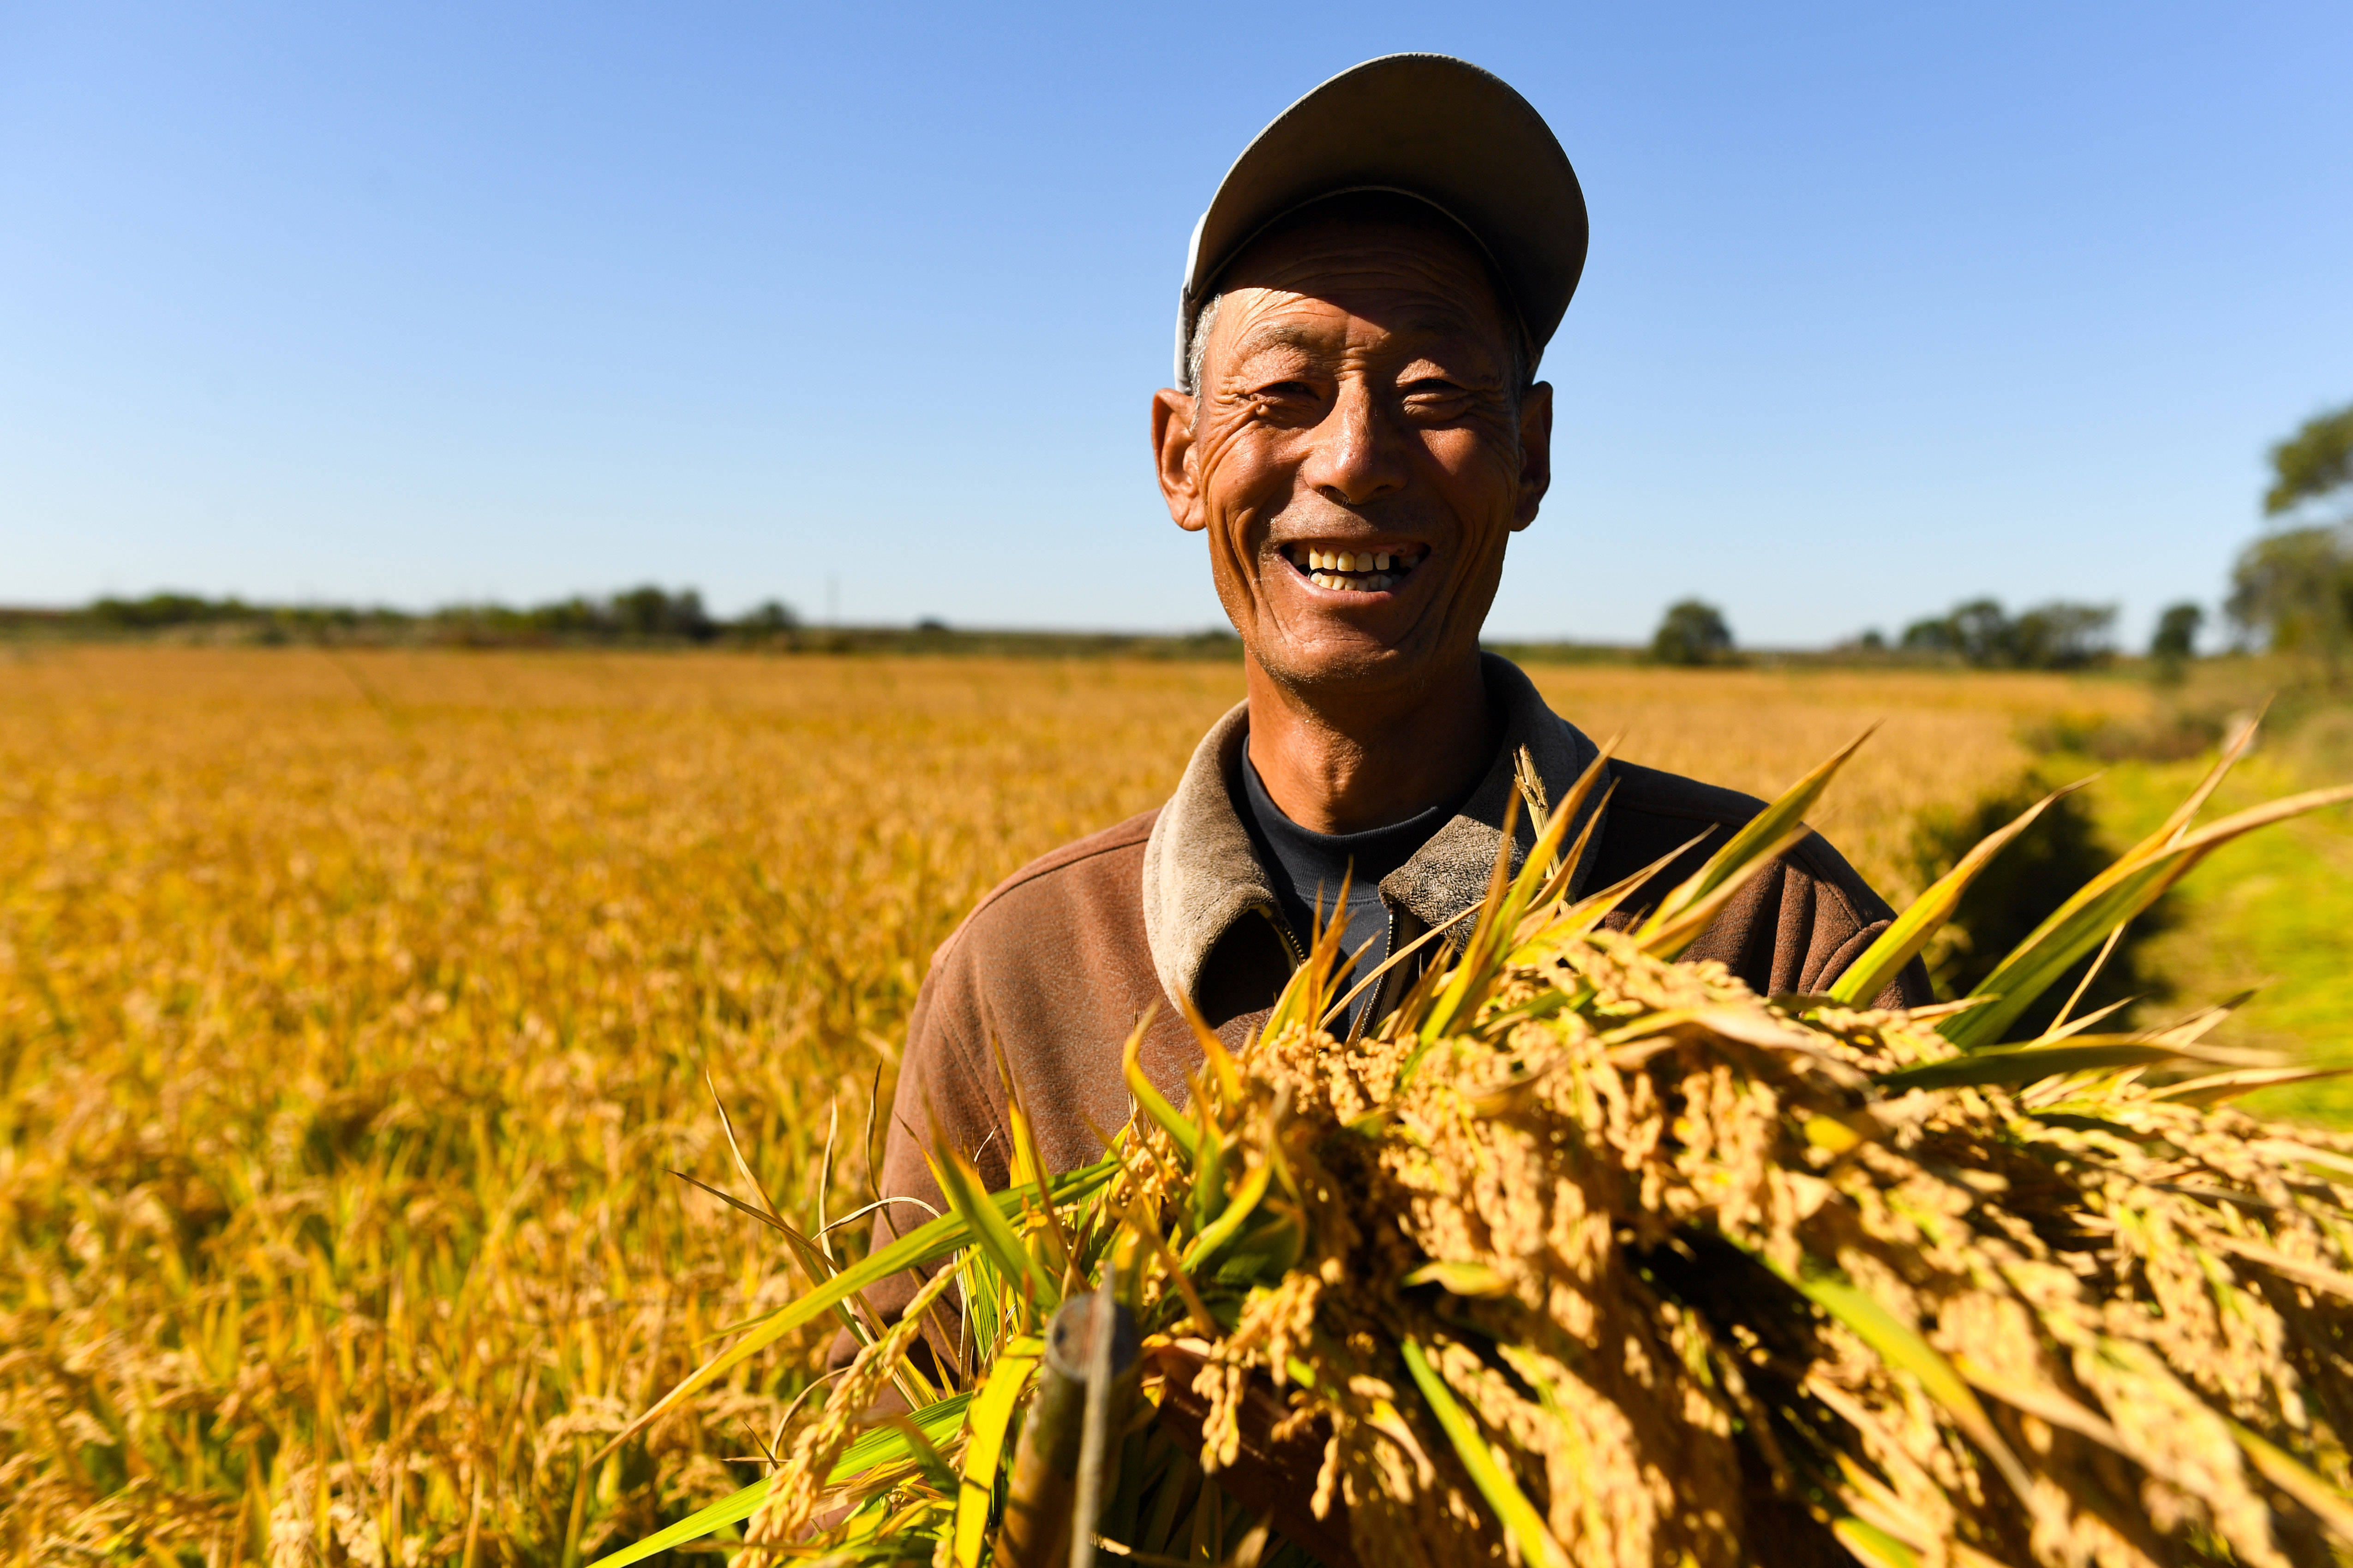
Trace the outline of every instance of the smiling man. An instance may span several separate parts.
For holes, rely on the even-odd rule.
[[[1084,1163],[1130,1114],[1120,1047],[1141,1019],[1145,1069],[1175,1100],[1200,1056],[1180,1001],[1238,1045],[1263,1016],[1301,955],[1319,899],[1328,910],[1346,881],[1346,943],[1368,969],[1481,900],[1525,767],[1556,801],[1598,753],[1585,734],[1549,710],[1522,672],[1478,646],[1513,534],[1535,523],[1550,480],[1551,388],[1533,374],[1583,268],[1587,217],[1574,172],[1541,118],[1508,85],[1464,62],[1425,54],[1376,59],[1324,84],[1277,119],[1237,161],[1196,230],[1178,323],[1178,386],[1155,396],[1151,427],[1159,483],[1176,526],[1203,536],[1216,592],[1244,645],[1248,699],[1210,729],[1166,805],[1034,861],[987,896],[937,953],[913,1012],[881,1178],[886,1234],[915,1226],[941,1205],[922,1154],[934,1131],[969,1153],[993,1186],[1008,1181],[1009,1140],[997,1049],[1000,1045],[1057,1169]],[[1764,994],[1821,990],[1883,930],[1890,912],[1834,851],[1813,837],[1742,892],[1688,956],[1719,961]],[[1761,807],[1753,798],[1615,760],[1579,887],[1604,887],[1665,861],[1611,921],[1632,921]],[[1409,984],[1435,942],[1395,967],[1359,1008],[1377,1019]],[[1926,1000],[1916,967],[1883,1002]],[[1515,864],[1534,841],[1524,813],[1508,850]],[[1560,582],[1564,616],[1597,584]]]

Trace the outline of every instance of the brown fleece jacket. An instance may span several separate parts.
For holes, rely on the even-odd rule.
[[[1031,1115],[1044,1160],[1058,1172],[1092,1161],[1131,1112],[1120,1063],[1123,1044],[1148,1010],[1140,1062],[1160,1090],[1180,1105],[1201,1051],[1171,996],[1183,990],[1227,1042],[1239,1046],[1264,1017],[1298,951],[1234,804],[1247,724],[1247,705],[1229,712],[1201,742],[1170,803],[1034,860],[988,894],[938,951],[913,1012],[881,1174],[877,1247],[945,1208],[923,1157],[934,1131],[968,1154],[992,1190],[1009,1181],[1009,1127],[991,1039],[1000,1044]],[[1761,994],[1820,992],[1883,931],[1893,913],[1831,847],[1814,836],[1742,890],[1685,956],[1720,961]],[[1397,947],[1479,900],[1492,873],[1524,748],[1550,800],[1562,800],[1597,748],[1550,710],[1516,667],[1488,655],[1483,672],[1505,734],[1490,773],[1453,820],[1381,887]],[[1674,854],[1607,922],[1628,927],[1763,806],[1752,797],[1612,759],[1601,819],[1575,890],[1607,887]],[[1930,996],[1916,963],[1879,1000],[1882,1005],[1920,1005]],[[875,1310],[892,1316],[917,1285],[907,1275],[867,1293]],[[1535,837],[1523,813],[1511,848],[1515,868]],[[1411,983],[1410,962],[1393,972],[1383,1003]],[[854,1350],[845,1333],[833,1348],[837,1365]]]

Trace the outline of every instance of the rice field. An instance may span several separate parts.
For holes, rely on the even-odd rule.
[[[866,1178],[864,1112],[878,1079],[886,1098],[903,1019],[932,950],[986,888],[1029,857],[1161,800],[1207,723],[1240,695],[1238,667],[1206,664],[79,647],[0,652],[0,1561],[574,1565],[755,1478],[761,1444],[805,1379],[814,1338],[756,1363],[602,1466],[585,1459],[691,1364],[699,1342],[800,1286],[747,1226],[670,1172],[741,1189],[711,1097],[726,1104],[755,1174],[781,1206],[807,1214],[836,1110],[835,1193],[853,1202]],[[1556,709],[1634,759],[1770,794],[1866,725],[1884,721],[1820,823],[1891,894],[1908,893],[1903,850],[1915,810],[1967,801],[2026,763],[2021,724],[2063,711],[2132,719],[2149,699],[2133,684],[2034,677],[1574,668],[1531,670]]]

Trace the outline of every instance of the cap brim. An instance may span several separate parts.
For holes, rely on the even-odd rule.
[[[1182,385],[1194,319],[1219,273],[1250,240],[1283,216],[1318,198],[1356,190],[1394,190],[1440,208],[1485,249],[1539,355],[1556,329],[1581,276],[1588,238],[1587,210],[1575,171],[1547,124],[1521,95],[1493,74],[1451,56],[1413,53],[1380,57],[1340,73],[1301,98],[1263,130],[1232,164],[1194,231],[1180,307],[1176,376]]]

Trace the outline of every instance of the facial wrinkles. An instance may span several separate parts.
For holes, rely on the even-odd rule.
[[[1424,233],[1338,226],[1331,232],[1294,231],[1236,262],[1205,342],[1187,459],[1222,600],[1238,626],[1259,627],[1253,643],[1262,665],[1307,670],[1336,654],[1349,663],[1384,648],[1396,655],[1474,638],[1520,502],[1519,416],[1504,315],[1477,259],[1459,246]],[[1365,592],[1367,622],[1317,590]],[[1407,598],[1380,599],[1393,586]]]
[[[1450,554],[1482,555],[1473,540],[1507,523],[1516,474],[1517,423],[1493,355],[1463,342],[1474,333],[1462,310],[1436,292],[1436,268],[1417,268],[1420,275],[1401,281],[1393,268],[1364,273],[1380,284],[1353,291],[1320,285],[1314,294],[1264,289],[1229,290],[1214,334],[1226,363],[1203,387],[1196,458],[1211,530],[1256,598],[1258,558],[1271,553],[1272,519],[1282,517],[1294,538],[1326,507],[1379,524],[1388,504],[1403,505],[1414,515],[1387,514],[1387,521],[1422,532],[1439,523],[1462,547]],[[1455,389],[1436,398],[1437,419],[1416,420],[1405,406],[1422,378],[1441,378]],[[1330,402],[1304,418],[1271,388],[1305,382]],[[1457,515],[1463,502],[1498,516]],[[1394,337],[1382,324],[1392,321],[1403,330]],[[1228,483],[1227,465],[1242,466]]]
[[[1205,473],[1260,408],[1259,390],[1291,368],[1317,368],[1352,382],[1376,373],[1375,356],[1386,359],[1391,336],[1440,351],[1440,362],[1397,363],[1390,372],[1398,382],[1426,372],[1440,373],[1470,392],[1466,411],[1489,441],[1516,448],[1515,412],[1503,377],[1508,357],[1477,340],[1502,337],[1501,312],[1482,277],[1466,278],[1470,258],[1425,235],[1392,237],[1388,244],[1367,245],[1362,230],[1341,227],[1291,236],[1277,256],[1261,258],[1229,288],[1213,331],[1198,416],[1209,428],[1198,431]],[[1335,338],[1341,342],[1337,362],[1319,366],[1307,363],[1330,355]],[[1377,395],[1391,390],[1367,382]]]

